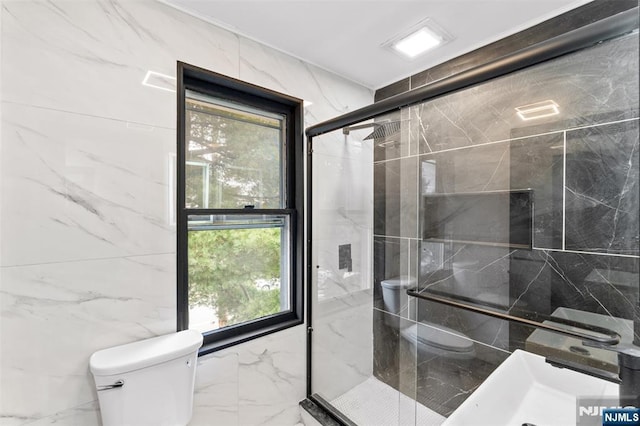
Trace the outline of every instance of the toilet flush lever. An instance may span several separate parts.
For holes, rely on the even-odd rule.
[[[101,391],[113,389],[118,388],[120,388],[124,386],[124,381],[122,380],[117,380],[117,381],[110,385],[99,386],[97,387],[97,391]]]

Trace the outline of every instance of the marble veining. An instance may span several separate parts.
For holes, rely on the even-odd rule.
[[[2,145],[2,172],[4,192],[2,209],[3,249],[2,266],[84,259],[88,256],[96,258],[168,252],[174,250],[174,227],[168,222],[169,188],[167,169],[171,154],[175,151],[175,133],[171,130],[156,128],[149,132],[129,127],[123,122],[6,103],[3,109],[3,140],[14,142]]]
[[[376,378],[400,391],[411,398],[442,415],[447,416],[470,395],[473,390],[507,357],[509,353],[477,343],[478,359],[464,361],[455,361],[430,353],[418,351],[401,336],[399,331],[416,322],[404,320],[397,323],[389,320],[389,314],[377,310],[374,314],[374,374]],[[415,407],[408,405],[400,409],[407,411],[403,415],[408,417]],[[421,323],[417,323],[417,327],[425,327]]]
[[[578,52],[448,95],[414,107],[416,137],[419,147],[419,154],[510,139],[513,135],[527,136],[600,123],[603,119],[596,114],[608,113],[605,122],[635,117],[638,113],[638,76],[619,71],[638,69],[638,34],[626,36],[591,48],[588,52]],[[538,120],[535,124],[522,121],[513,108],[548,99],[554,100],[560,107],[561,114]]]
[[[191,425],[209,425],[214,417],[219,424],[238,425],[239,408],[238,403],[239,387],[238,364],[238,353],[231,351],[222,351],[222,353],[217,353],[199,358],[197,369],[194,399],[194,407]]]
[[[240,392],[238,402],[241,409],[239,413],[239,424],[267,424],[272,425],[297,423],[301,419],[297,403],[305,397],[305,359],[294,354],[299,350],[297,346],[305,339],[305,327],[296,327],[283,331],[284,335],[277,336],[271,335],[264,337],[268,342],[253,341],[241,346],[238,351],[239,363],[238,367]]]
[[[637,118],[636,120],[567,132],[567,170],[566,195],[567,199],[566,220],[567,225],[566,248],[589,251],[635,255],[640,255],[640,231],[638,215],[638,189],[639,171],[638,137],[639,131]]]
[[[319,307],[321,312],[314,312],[313,339],[324,344],[313,346],[312,351],[312,380],[315,391],[328,400],[334,399],[365,380],[372,375],[373,351],[371,336],[373,327],[371,295],[369,291],[361,294],[354,294],[350,297],[351,303],[347,306],[341,304],[336,310],[328,306],[326,301]],[[337,301],[330,301],[328,305],[338,306]]]
[[[18,102],[69,111],[175,128],[175,100],[171,93],[146,87],[140,83],[148,69],[168,75],[175,75],[175,58],[214,69],[231,76],[238,77],[238,37],[228,32],[154,2],[119,2],[97,1],[77,3],[70,2],[5,1],[3,23],[3,79],[13,83],[3,85],[3,100]],[[204,56],[197,49],[200,45],[212,54]],[[181,31],[167,31],[167,28],[181,28]],[[100,75],[100,85],[93,79]]]
[[[88,0],[84,1],[2,1],[0,35],[2,39],[2,137],[0,178],[2,182],[0,284],[0,373],[3,391],[0,397],[0,423],[10,425],[34,424],[99,425],[96,397],[87,363],[95,350],[175,331],[175,243],[174,202],[176,93],[141,85],[148,70],[174,77],[178,60],[314,102],[305,109],[305,127],[371,103],[373,91],[181,12],[157,1]],[[305,397],[305,327],[297,327],[201,360],[197,381],[193,424],[210,424],[212,418],[224,424],[296,424],[299,420],[297,402]],[[342,136],[337,143],[318,144],[330,156],[351,158],[350,180],[371,183],[371,174],[358,159],[372,156],[373,146],[355,143],[346,148]],[[372,200],[356,189],[344,195],[345,205],[334,214],[344,222],[339,232],[327,236],[327,244],[372,212]],[[364,225],[352,234],[362,255],[353,264],[361,263],[370,250],[364,242],[372,227]],[[364,271],[359,283],[346,281],[345,293],[371,281]]]
[[[2,382],[11,392],[2,392],[0,406],[11,409],[2,414],[20,417],[37,418],[54,414],[95,399],[94,385],[88,370],[88,361],[90,354],[102,348],[172,331],[175,322],[174,301],[164,296],[173,286],[173,254],[139,258],[129,261],[125,258],[72,263],[68,262],[1,269],[2,340],[12,344],[2,344]],[[63,385],[74,392],[57,392],[58,387]],[[25,387],[24,382],[39,388],[36,394],[31,387]],[[65,363],[50,363],[51,359],[59,360],[64,359]]]
[[[302,61],[245,38],[240,38],[239,76],[242,80],[301,98],[314,103],[307,108],[313,121],[305,121],[305,127],[345,113],[352,109],[354,105],[363,105],[369,102],[373,95],[371,91],[354,91],[351,83],[325,71]],[[322,89],[329,83],[336,89],[330,91]],[[314,151],[321,147],[314,141]]]
[[[634,301],[638,301],[638,286],[635,276],[638,272],[639,260],[632,258],[604,258],[595,254],[580,254],[539,250],[531,251],[519,250],[511,251],[505,255],[496,249],[494,256],[488,256],[465,270],[446,274],[430,274],[421,278],[421,287],[427,290],[439,290],[450,294],[474,299],[481,304],[486,303],[517,315],[551,314],[557,307],[570,307],[617,317],[632,318],[636,315]],[[418,312],[430,312],[426,319],[461,331],[475,340],[495,346],[495,342],[502,326],[490,327],[486,325],[487,319],[481,316],[443,307],[433,303],[420,301],[417,308]],[[525,342],[510,336],[511,344],[521,345]],[[478,323],[485,323],[484,327],[478,327]]]
[[[562,151],[558,151],[558,147],[562,148],[563,133],[547,135],[521,139],[420,156],[421,194],[426,197],[431,193],[457,193],[532,189],[535,202],[533,226],[534,232],[533,241],[534,247],[547,248],[562,248],[562,216],[560,212],[562,203],[561,183],[563,162]],[[431,189],[425,185],[426,180],[431,178],[435,175],[435,184]],[[514,223],[506,223],[510,228]],[[431,164],[431,169],[424,167]]]
[[[410,143],[410,155],[414,155],[420,153],[430,153],[434,151],[430,143],[429,139],[432,134],[429,130],[429,123],[424,122],[421,117],[425,106],[424,103],[413,107],[409,107],[411,120]]]
[[[377,157],[374,166],[374,376],[443,415],[449,415],[513,349],[525,349],[533,328],[419,299],[401,301],[399,311],[384,302],[380,280],[402,274],[416,278],[419,291],[435,291],[520,316],[541,321],[560,309],[572,309],[613,319],[640,320],[637,305],[640,295],[638,276],[640,271],[638,197],[638,37],[635,33],[409,108],[409,123],[405,123],[400,148],[409,140],[409,155],[401,149],[391,152],[391,157]],[[479,244],[473,237],[461,242],[451,238],[419,240],[425,236],[426,208],[440,208],[427,197],[469,193],[483,194],[489,191],[505,191],[531,188],[534,202],[532,250],[501,244]],[[423,321],[453,329],[471,339],[477,352],[472,361],[454,362],[446,356],[421,355],[407,343],[401,332],[412,323],[424,327]],[[525,122],[516,116],[514,107],[551,98],[560,106],[558,115]],[[470,229],[480,225],[469,214],[459,211],[451,213]],[[518,223],[506,210],[491,215],[505,214],[502,230],[511,232]],[[415,239],[403,226],[412,219],[416,207],[419,237]],[[412,204],[411,194],[415,194],[417,205]],[[413,177],[417,178],[417,187],[411,186]]]
[[[343,297],[370,287],[370,266],[372,215],[372,207],[371,150],[344,151],[353,155],[341,157],[314,152],[314,167],[313,192],[315,197],[312,225],[314,240],[313,252],[314,274],[319,300]],[[338,258],[338,247],[342,244],[351,244],[352,270],[339,269]]]
[[[89,403],[80,405],[55,414],[55,415],[31,421],[15,423],[17,425],[44,426],[53,424],[60,425],[79,425],[100,424],[97,400]],[[8,422],[7,426],[11,426],[13,424]]]

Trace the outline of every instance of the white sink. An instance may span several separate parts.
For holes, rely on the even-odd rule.
[[[618,398],[618,385],[610,382],[566,369],[557,368],[546,363],[544,357],[520,350],[516,350],[507,358],[443,424],[443,426],[466,425],[514,425],[519,426],[527,423],[540,426],[558,425],[563,426],[576,424],[576,397],[592,398],[597,397]]]

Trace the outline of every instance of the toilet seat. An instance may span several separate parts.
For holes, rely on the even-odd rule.
[[[410,342],[415,344],[417,342],[449,352],[462,353],[467,353],[474,352],[474,342],[470,339],[458,332],[447,327],[426,322],[418,324],[414,324],[401,331],[401,334]]]

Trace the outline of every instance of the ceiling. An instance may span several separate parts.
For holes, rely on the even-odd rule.
[[[377,89],[514,33],[584,4],[591,0],[368,0],[161,0],[169,5],[333,72],[373,89]],[[406,31],[428,17],[452,36],[451,41],[413,60],[407,60],[382,45]]]

